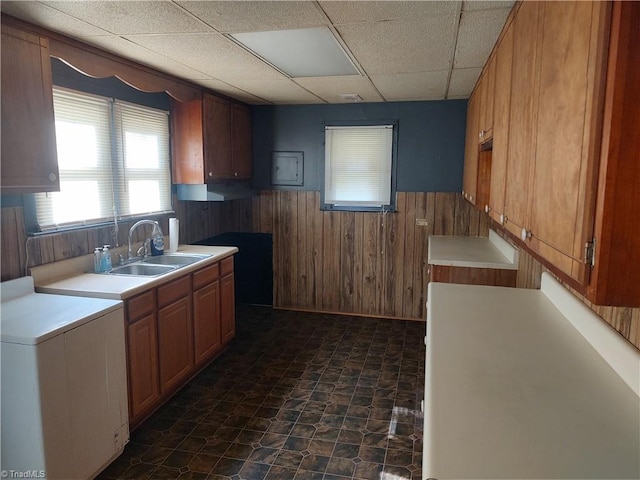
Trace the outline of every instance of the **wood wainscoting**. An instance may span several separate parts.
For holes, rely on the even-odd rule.
[[[601,306],[593,304],[582,295],[570,287],[566,285],[564,286],[583,302],[606,322],[637,348],[640,349],[640,308],[623,307]],[[519,253],[519,262],[516,286],[522,288],[540,288],[541,273],[548,270],[542,264],[524,250],[520,248]]]
[[[409,319],[426,319],[425,307],[427,283],[427,244],[429,235],[488,236],[489,218],[476,210],[457,193],[420,193],[398,192],[397,197],[397,212],[391,213],[320,211],[320,191],[262,191],[253,201],[252,218],[253,232],[273,233],[274,307],[278,308]],[[416,219],[426,219],[427,226],[416,226]]]
[[[3,281],[25,276],[25,266],[31,267],[93,253],[94,247],[108,244],[126,245],[128,240],[128,230],[134,222],[130,221],[119,222],[117,242],[114,242],[113,225],[29,237],[27,242],[23,207],[2,207],[1,212],[1,277]],[[226,232],[248,232],[251,228],[251,217],[252,199],[246,199],[227,202],[181,202],[174,198],[173,202],[175,213],[157,217],[165,235],[168,235],[168,217],[173,216],[180,218],[180,243],[187,244]],[[137,242],[143,240],[143,233],[140,228],[133,239]]]

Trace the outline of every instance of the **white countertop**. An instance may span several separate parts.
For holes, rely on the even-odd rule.
[[[178,253],[208,254],[212,256],[195,263],[177,269],[169,273],[154,277],[143,276],[102,274],[62,271],[59,276],[64,278],[51,281],[36,281],[36,291],[44,293],[115,299],[126,299],[144,291],[167,282],[234,254],[239,250],[235,247],[213,246],[179,245]],[[51,273],[50,270],[58,268],[64,270],[63,266],[56,267],[56,263],[39,267],[39,269],[48,269],[49,271],[43,272],[35,268],[34,277],[55,278],[57,275]]]
[[[3,282],[2,286],[3,290],[6,284],[31,282],[29,293],[2,301],[2,314],[0,318],[0,338],[3,343],[14,343],[26,345],[35,345],[83,324],[124,306],[121,301],[91,298],[81,298],[59,295],[46,295],[33,292],[33,285],[31,277],[24,277],[10,282]]]
[[[634,378],[640,377],[640,353],[628,344],[628,351],[618,333],[604,325],[627,365],[627,379],[623,380],[588,341],[542,291],[499,287],[430,283],[428,293],[423,478],[447,479],[478,478],[542,479],[547,478],[640,478],[640,400]]]
[[[516,270],[518,266],[518,257],[517,250],[493,231],[491,229],[488,237],[431,236],[430,235],[428,249],[428,264],[433,265]]]

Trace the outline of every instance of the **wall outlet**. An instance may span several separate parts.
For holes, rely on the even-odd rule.
[[[428,226],[428,219],[424,218],[416,218],[416,225],[419,226]]]

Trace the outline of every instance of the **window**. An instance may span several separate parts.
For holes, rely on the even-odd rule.
[[[170,174],[168,112],[112,99],[55,87],[53,90],[57,149],[60,180],[60,192],[35,194],[37,223],[40,230],[101,223],[115,217],[120,218],[145,214],[167,212],[171,210],[171,179]]]
[[[323,201],[324,208],[329,209],[356,210],[378,210],[393,206],[393,176],[395,133],[394,124],[393,125],[325,126],[325,161]]]

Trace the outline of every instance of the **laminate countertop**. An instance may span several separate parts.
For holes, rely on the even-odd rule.
[[[32,269],[37,292],[44,293],[124,300],[144,291],[162,284],[221,260],[239,251],[236,247],[213,246],[180,245],[177,253],[186,253],[206,255],[210,256],[192,264],[176,269],[169,273],[155,277],[143,276],[86,273],[92,266],[92,256],[45,265]]]
[[[546,272],[541,290],[431,283],[428,292],[423,478],[443,479],[638,479],[640,473],[640,352],[574,297]]]
[[[428,264],[433,265],[496,269],[517,270],[518,264],[518,253],[516,249],[490,229],[488,237],[431,236],[429,237],[428,252]]]

